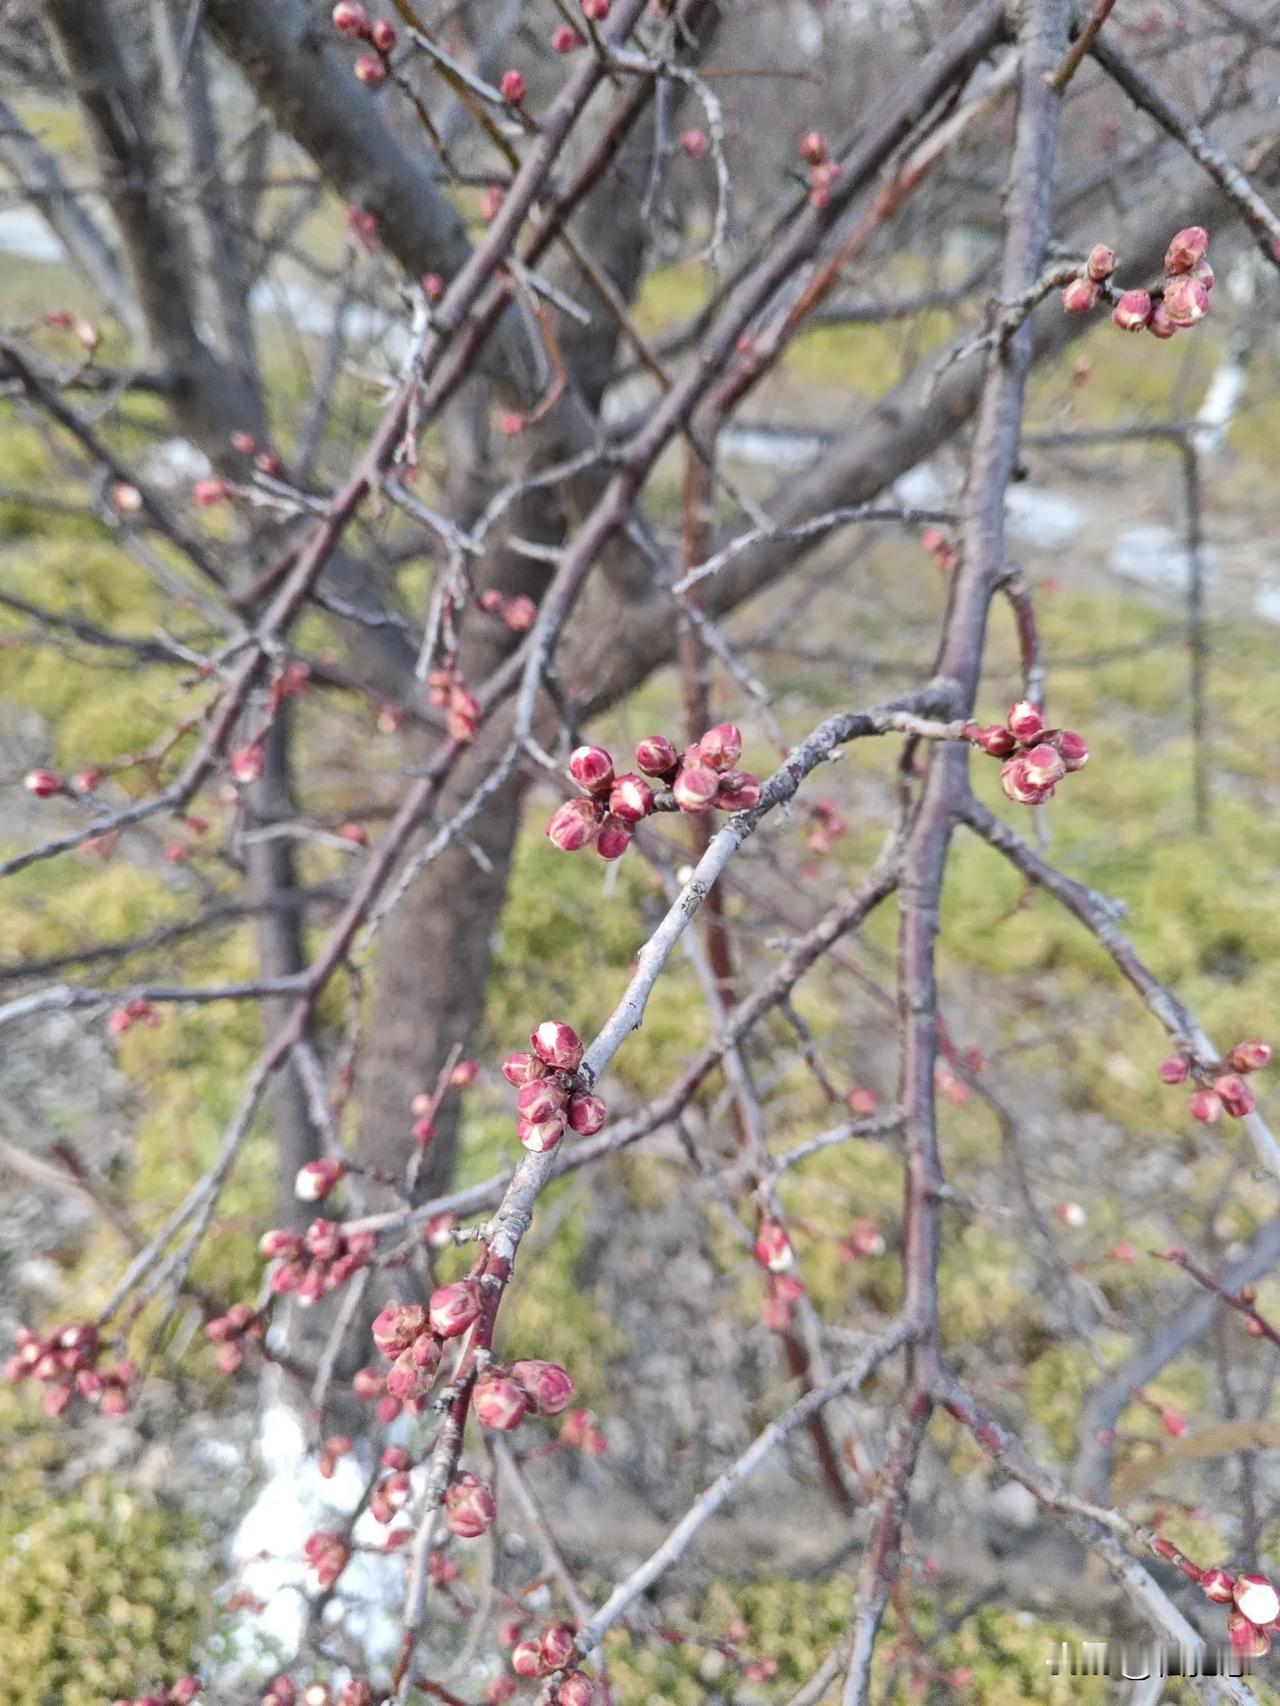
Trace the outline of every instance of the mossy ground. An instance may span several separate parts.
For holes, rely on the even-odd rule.
[[[1128,902],[1135,945],[1222,1040],[1267,1029],[1280,1009],[1280,909],[1266,903],[1277,879],[1274,743],[1280,692],[1271,635],[1242,621],[1216,621],[1210,693],[1216,796],[1211,837],[1192,829],[1183,653],[1166,635],[1177,614],[1096,574],[1039,563],[1039,603],[1056,716],[1087,732],[1095,757],[1053,810],[1053,854],[1071,874]],[[1245,1236],[1276,1207],[1271,1189],[1231,1193],[1234,1145],[1191,1134],[1177,1094],[1152,1089],[1162,1039],[1080,928],[971,839],[961,838],[948,875],[941,946],[944,994],[955,991],[959,1040],[993,1050],[969,1025],[961,990],[1009,991],[1018,1071],[1052,1080],[1060,1148],[1042,1176],[1098,1210],[1072,1252],[1109,1284],[1160,1294],[1165,1275],[1145,1255],[1133,1271],[1105,1265],[1112,1238],[1167,1242],[1170,1211],[1194,1242],[1212,1203],[1218,1241]],[[40,1558],[39,1571],[0,1567],[0,1651],[67,1677],[67,1706],[133,1688],[141,1674],[181,1661],[201,1623],[201,1607],[173,1594],[190,1531],[163,1507],[97,1477],[66,1498],[52,1492],[53,1467],[14,1418],[0,1417],[13,1476],[0,1529],[0,1556]],[[606,877],[594,862],[556,857],[533,816],[520,846],[485,1021],[494,1052],[519,1045],[531,1012],[555,1010],[588,1031],[620,991],[661,898],[636,859]],[[759,652],[785,733],[798,737],[825,711],[885,687],[865,661],[899,659],[905,681],[927,656],[946,590],[915,545],[887,539],[852,553],[848,574],[815,595],[794,655]],[[259,1038],[251,1014],[220,1006],[167,1012],[159,1030],[134,1030],[119,1046],[140,1109],[133,1158],[122,1184],[143,1226],[159,1221],[214,1151]],[[164,668],[135,668],[81,643],[34,644],[24,618],[0,612],[1,697],[44,720],[55,765],[109,761],[148,745],[201,702]],[[1017,1347],[1024,1407],[1048,1455],[1068,1456],[1091,1367],[1082,1349],[1039,1333],[1042,1311],[1017,1231],[982,1215],[950,1226],[944,1274],[948,1331],[957,1347],[986,1340]],[[187,913],[199,890],[234,892],[234,880],[211,854],[175,871],[160,855],[165,826],[107,863],[89,854],[36,866],[13,883],[0,923],[3,961],[131,935]],[[894,1306],[900,1167],[891,1148],[861,1143],[810,1162],[786,1187],[786,1207],[812,1233],[804,1262],[817,1302],[844,1319]],[[146,636],[166,615],[154,585],[101,528],[7,498],[0,505],[4,587],[53,609]],[[621,1354],[604,1295],[581,1280],[578,1262],[591,1211],[584,1187],[572,1182],[549,1194],[505,1331],[571,1363],[585,1399],[607,1407],[610,1363]],[[1037,378],[1033,416],[1055,424],[1163,416],[1203,386],[1219,350],[1210,331],[1161,368],[1132,340],[1114,339],[1083,386],[1074,360]],[[845,1627],[849,1582],[807,1588],[772,1582],[723,1584],[687,1608],[690,1629],[717,1636],[736,1613],[783,1669],[757,1696],[784,1700]],[[940,1665],[973,1671],[972,1696],[990,1702],[1057,1698],[1042,1666],[1053,1627],[985,1610],[937,1648]],[[668,1080],[709,1032],[695,978],[678,962],[615,1065],[611,1097],[621,1104]],[[256,1131],[221,1206],[214,1245],[196,1273],[232,1297],[251,1294],[260,1267],[252,1246],[277,1190],[268,1132]],[[786,377],[793,394],[869,395],[897,376],[904,333],[863,328],[819,333],[798,345]],[[1124,1210],[1070,1154],[1070,1123],[1099,1118],[1133,1146],[1165,1145],[1179,1169],[1181,1201]],[[708,1648],[617,1636],[611,1651],[622,1703],[758,1697],[708,1675]],[[862,870],[881,836],[893,754],[875,746],[817,783],[848,805],[851,831],[811,878],[816,899]],[[796,1004],[837,1069],[889,1090],[893,1071],[869,1018],[866,1044],[849,1028],[846,987],[825,971],[803,985]],[[0,424],[2,483],[73,497],[83,487],[34,432],[7,416]],[[990,1113],[974,1102],[944,1109],[943,1139],[954,1181],[979,1188],[1001,1162]],[[508,1097],[492,1083],[471,1095],[463,1148],[464,1177],[484,1176],[510,1155]],[[302,740],[329,753],[324,805],[337,812],[360,792],[367,731],[329,716]],[[784,1148],[830,1117],[813,1081],[797,1066],[771,1088],[770,1141]],[[228,925],[182,950],[191,981],[243,977],[254,963],[248,928]],[[1240,490],[1275,440],[1278,404],[1272,388],[1233,427],[1226,489]],[[620,742],[677,720],[673,685],[656,681],[599,733]],[[648,293],[641,316],[650,331],[680,319],[699,301],[700,279],[664,274]],[[888,1255],[856,1264],[840,1259],[837,1239],[851,1212],[876,1217],[891,1235]],[[1016,685],[1013,635],[996,615],[986,698],[994,714]],[[1159,1395],[1192,1411],[1207,1397],[1195,1368],[1176,1364],[1159,1383]],[[883,914],[862,935],[866,963],[887,981],[893,918]],[[88,1303],[108,1270],[107,1248],[94,1243],[68,1285]],[[846,648],[848,668],[821,667],[804,654],[818,634]],[[787,614],[769,601],[740,628],[747,646]],[[156,419],[144,404],[116,432],[137,445]],[[306,879],[324,881],[337,864],[325,852],[305,855]],[[1152,649],[1095,666],[1083,662],[1105,645]],[[1151,1416],[1135,1408],[1124,1428],[1158,1439]],[[165,955],[132,961],[130,976],[163,973]],[[755,728],[748,758],[767,769],[770,755]],[[743,1321],[759,1307],[753,1280],[743,1280]],[[1211,1552],[1225,1540],[1200,1524],[1194,1539]],[[776,832],[779,844],[800,841],[800,820]],[[654,1189],[655,1173],[635,1170],[635,1191]],[[993,766],[978,784],[995,805]]]

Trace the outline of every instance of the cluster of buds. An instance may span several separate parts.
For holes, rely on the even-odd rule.
[[[381,1468],[387,1472],[374,1486],[370,1495],[369,1508],[374,1520],[385,1526],[390,1525],[409,1501],[412,1491],[409,1454],[403,1447],[393,1446],[385,1448],[381,1458]]]
[[[1272,1055],[1271,1047],[1264,1041],[1253,1039],[1238,1043],[1217,1067],[1204,1067],[1188,1049],[1161,1061],[1158,1071],[1163,1083],[1175,1086],[1191,1081],[1197,1086],[1190,1097],[1190,1112],[1196,1120],[1206,1124],[1216,1124],[1224,1112],[1233,1118],[1243,1118],[1255,1111],[1256,1099],[1246,1080],[1249,1075],[1267,1065]]]
[[[1235,1650],[1250,1657],[1262,1657],[1268,1652],[1280,1618],[1280,1596],[1267,1578],[1258,1574],[1244,1573],[1234,1576],[1218,1566],[1196,1574],[1202,1591],[1212,1602],[1232,1606],[1227,1619],[1230,1642]]]
[[[227,1375],[235,1375],[243,1365],[245,1358],[244,1340],[261,1342],[265,1333],[265,1323],[251,1307],[245,1304],[235,1304],[222,1316],[216,1317],[207,1323],[205,1331],[208,1340],[218,1345],[217,1364],[220,1371]]]
[[[427,680],[427,702],[429,706],[445,709],[447,733],[454,740],[463,744],[473,739],[482,719],[482,710],[479,702],[466,686],[455,668],[435,668],[429,674]]]
[[[19,1328],[15,1335],[15,1353],[3,1364],[3,1378],[11,1384],[31,1379],[43,1386],[42,1409],[49,1418],[62,1416],[76,1396],[98,1405],[106,1415],[121,1416],[128,1410],[129,1388],[138,1374],[132,1361],[122,1358],[109,1368],[99,1367],[105,1349],[95,1326],[88,1322],[77,1322],[55,1328],[44,1336],[27,1327]]]
[[[492,1491],[487,1483],[468,1470],[456,1475],[445,1491],[443,1504],[446,1527],[457,1537],[463,1539],[477,1539],[490,1528],[496,1516],[496,1505]]]
[[[605,860],[615,860],[627,851],[637,824],[657,810],[678,810],[698,816],[712,809],[735,812],[753,808],[760,800],[760,783],[754,775],[734,769],[742,752],[742,735],[735,724],[716,724],[682,754],[672,741],[661,735],[648,736],[635,745],[636,772],[616,776],[611,753],[599,746],[582,746],[571,753],[567,772],[583,791],[583,796],[565,803],[553,814],[545,832],[557,848],[570,853],[592,845]]]
[[[1202,227],[1188,227],[1176,233],[1166,250],[1164,282],[1154,290],[1136,289],[1118,291],[1111,281],[1118,261],[1114,252],[1105,245],[1095,245],[1087,258],[1084,272],[1069,283],[1062,292],[1063,309],[1072,313],[1090,313],[1102,299],[1112,304],[1112,322],[1123,331],[1138,332],[1145,330],[1164,340],[1198,323],[1208,312],[1215,275],[1206,258],[1210,239]]]
[[[566,1370],[558,1364],[534,1359],[516,1361],[508,1367],[491,1366],[474,1386],[471,1409],[480,1425],[492,1431],[512,1431],[529,1415],[548,1417],[556,1416],[566,1409],[573,1395],[574,1385]]]
[[[759,1222],[754,1249],[754,1258],[767,1275],[762,1312],[766,1326],[773,1332],[785,1332],[790,1327],[795,1306],[805,1294],[803,1282],[795,1272],[795,1252],[788,1233],[783,1224],[764,1215]]]
[[[547,1153],[560,1143],[567,1129],[580,1136],[593,1136],[603,1128],[607,1111],[602,1099],[589,1092],[579,1076],[584,1054],[582,1042],[574,1028],[563,1021],[543,1021],[530,1036],[530,1051],[508,1054],[501,1067],[504,1078],[517,1089],[517,1136],[524,1147],[534,1153]]]
[[[260,1706],[374,1706],[374,1702],[386,1698],[383,1694],[375,1692],[372,1684],[367,1679],[351,1678],[335,1691],[330,1685],[319,1681],[301,1687],[286,1673],[272,1678],[260,1699]]]
[[[595,1692],[590,1681],[574,1668],[577,1662],[576,1628],[568,1624],[554,1624],[539,1638],[528,1638],[517,1641],[512,1648],[510,1659],[512,1670],[520,1677],[531,1679],[546,1677],[558,1672],[566,1672],[553,1699],[565,1706],[590,1706]]]
[[[799,151],[808,169],[809,179],[809,202],[813,206],[822,210],[829,205],[832,187],[842,174],[842,166],[830,159],[827,139],[821,131],[813,130],[808,132],[800,140]]]
[[[332,1531],[317,1531],[306,1538],[301,1549],[307,1566],[307,1586],[310,1593],[327,1593],[333,1588],[350,1560],[351,1554],[350,1546],[344,1537]]]
[[[108,1032],[114,1036],[120,1036],[139,1024],[151,1029],[158,1028],[161,1023],[161,1016],[146,997],[136,997],[121,1007],[113,1010],[107,1020]]]
[[[390,1304],[374,1318],[371,1330],[376,1347],[392,1365],[381,1381],[381,1390],[390,1403],[379,1409],[380,1420],[392,1421],[405,1405],[417,1414],[424,1408],[443,1355],[445,1338],[465,1331],[480,1314],[480,1296],[474,1282],[464,1281],[436,1290],[427,1309],[419,1304]],[[372,1395],[367,1389],[370,1383],[356,1377],[357,1394]]]
[[[355,61],[354,71],[356,78],[369,87],[377,87],[385,81],[388,73],[388,59],[397,44],[397,32],[394,25],[387,19],[372,20],[359,0],[338,0],[331,14],[333,26],[343,37],[368,42],[375,52],[362,55]]]
[[[1084,739],[1072,731],[1047,728],[1040,708],[1024,699],[1011,707],[1004,725],[981,726],[970,722],[965,729],[965,738],[991,756],[1002,759],[1001,788],[1008,799],[1019,804],[1040,805],[1053,797],[1057,784],[1068,773],[1083,768],[1090,754]]]
[[[203,1685],[198,1677],[188,1674],[168,1686],[134,1699],[121,1698],[114,1701],[113,1706],[191,1706],[201,1692]]]
[[[499,617],[511,631],[519,633],[528,631],[535,623],[538,608],[528,595],[520,594],[507,598],[495,587],[481,592],[477,601],[480,609],[487,614]]]
[[[368,1264],[376,1250],[376,1236],[371,1232],[346,1233],[336,1222],[317,1218],[302,1236],[288,1229],[272,1229],[265,1233],[259,1244],[261,1254],[276,1264],[270,1275],[270,1288],[276,1295],[293,1293],[302,1307],[310,1306],[323,1296],[347,1283],[358,1270]]]

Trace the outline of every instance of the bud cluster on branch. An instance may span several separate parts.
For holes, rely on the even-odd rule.
[[[43,1335],[23,1326],[15,1332],[15,1352],[3,1365],[3,1379],[13,1384],[30,1379],[43,1387],[42,1409],[49,1418],[64,1415],[75,1396],[100,1407],[105,1415],[120,1416],[128,1410],[130,1388],[137,1377],[137,1367],[126,1357],[109,1366],[100,1366],[107,1350],[94,1323],[83,1321],[60,1326]]]
[[[1039,806],[1053,797],[1057,784],[1069,773],[1084,768],[1090,754],[1084,739],[1073,731],[1047,728],[1041,709],[1029,700],[1021,700],[1011,707],[1004,725],[981,726],[975,723],[966,725],[965,738],[989,755],[1004,760],[1000,778],[1002,792],[1014,803]]]
[[[637,825],[653,812],[677,810],[697,816],[715,809],[731,812],[752,809],[760,800],[760,783],[753,774],[735,769],[742,752],[742,735],[736,724],[722,723],[708,730],[682,753],[667,736],[647,736],[635,745],[636,773],[615,774],[612,755],[600,746],[580,746],[571,755],[567,772],[585,793],[556,809],[545,832],[559,850],[573,852],[592,845],[602,858],[614,861],[627,851]]]
[[[565,1022],[548,1020],[539,1025],[530,1037],[530,1052],[513,1052],[503,1061],[502,1074],[517,1090],[517,1135],[523,1147],[535,1153],[545,1153],[559,1145],[567,1129],[580,1136],[593,1136],[604,1127],[607,1111],[603,1100],[591,1093],[579,1075],[584,1049],[576,1031]]]
[[[1113,304],[1112,320],[1119,329],[1135,333],[1145,329],[1163,340],[1195,325],[1208,314],[1215,273],[1206,258],[1209,241],[1208,233],[1199,226],[1182,229],[1172,238],[1165,256],[1165,276],[1161,285],[1152,291],[1140,288],[1118,291],[1111,282],[1118,262],[1114,251],[1104,245],[1095,245],[1087,258],[1084,271],[1062,290],[1062,304],[1068,313],[1089,313],[1103,300]]]
[[[1166,1085],[1177,1085],[1192,1081],[1195,1085],[1189,1105],[1193,1118],[1205,1124],[1217,1124],[1224,1112],[1233,1118],[1244,1118],[1255,1111],[1256,1099],[1246,1080],[1247,1076],[1267,1065],[1272,1055],[1271,1047],[1264,1041],[1253,1039],[1238,1043],[1229,1053],[1224,1062],[1208,1065],[1198,1059],[1189,1047],[1162,1061],[1158,1069],[1159,1076]]]

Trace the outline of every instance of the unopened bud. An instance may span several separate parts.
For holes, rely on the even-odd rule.
[[[1205,258],[1209,244],[1209,235],[1203,227],[1193,226],[1178,231],[1170,242],[1165,258],[1165,271],[1171,274],[1187,274]]]
[[[794,1250],[786,1230],[780,1223],[769,1220],[761,1221],[754,1247],[755,1256],[760,1265],[773,1273],[786,1272],[794,1266]]]
[[[597,746],[585,745],[578,748],[571,754],[568,764],[568,773],[577,784],[589,793],[605,793],[611,788],[614,778],[614,769],[611,755],[604,749]]]
[[[1256,1103],[1253,1093],[1239,1074],[1224,1074],[1214,1080],[1213,1089],[1220,1098],[1227,1113],[1233,1117],[1243,1118],[1255,1111]]]
[[[606,1106],[600,1098],[593,1095],[584,1094],[571,1097],[569,1101],[566,1116],[568,1127],[578,1136],[593,1136],[603,1128],[606,1120]]]
[[[697,746],[701,761],[714,770],[722,772],[731,771],[741,757],[742,745],[742,733],[736,725],[727,722],[716,725],[701,736]]]
[[[813,166],[823,164],[828,157],[828,146],[826,137],[822,132],[814,130],[807,133],[802,137],[799,147],[800,154],[807,164]]]
[[[379,54],[388,55],[394,50],[398,38],[396,28],[390,20],[380,19],[373,23],[369,37]]]
[[[517,1675],[527,1678],[535,1678],[541,1676],[544,1670],[540,1643],[535,1640],[525,1640],[517,1643],[512,1649],[510,1657],[511,1666]]]
[[[295,1196],[302,1201],[318,1201],[327,1195],[346,1174],[347,1168],[345,1162],[335,1158],[323,1158],[305,1164],[299,1171],[295,1180]]]
[[[653,735],[639,740],[634,751],[637,769],[646,775],[656,777],[665,777],[673,771],[679,759],[678,750],[670,740],[660,735]]]
[[[1162,1061],[1158,1068],[1159,1077],[1165,1084],[1174,1085],[1185,1082],[1189,1075],[1189,1063],[1183,1056],[1171,1056]]]
[[[749,772],[736,771],[723,775],[715,804],[723,811],[736,812],[754,809],[759,803],[762,791],[759,779]]]
[[[574,1393],[574,1385],[566,1370],[556,1363],[538,1360],[520,1360],[511,1366],[511,1375],[525,1393],[530,1411],[538,1415],[546,1417],[558,1415],[567,1407]]]
[[[576,1651],[575,1631],[566,1624],[554,1625],[545,1632],[540,1643],[543,1662],[548,1671],[560,1670],[566,1666]]]
[[[515,69],[510,69],[503,74],[500,85],[500,91],[504,100],[511,105],[519,105],[524,101],[527,90],[527,83],[523,73]]]
[[[609,812],[616,818],[627,824],[634,824],[643,820],[653,810],[654,796],[653,789],[641,776],[629,773],[616,779],[609,795]]]
[[[717,772],[705,764],[682,767],[673,784],[673,790],[679,810],[694,813],[706,810],[715,802],[720,786],[720,778]]]
[[[62,793],[65,787],[62,777],[46,769],[37,769],[26,773],[23,784],[26,790],[36,798],[47,799]]]
[[[1027,699],[1014,703],[1010,708],[1007,719],[1007,727],[1017,741],[1025,745],[1033,742],[1041,733],[1045,727],[1043,714],[1037,705]]]
[[[1099,291],[1098,283],[1089,278],[1081,277],[1071,281],[1061,292],[1061,300],[1065,312],[1078,314],[1090,312],[1097,306]]]
[[[1264,1068],[1272,1057],[1272,1049],[1266,1042],[1256,1039],[1237,1044],[1232,1050],[1228,1058],[1229,1063],[1236,1072],[1247,1073]]]
[[[1027,782],[1033,786],[1043,788],[1051,787],[1065,775],[1066,767],[1058,751],[1046,742],[1030,748],[1025,754],[1022,761]]]
[[[370,30],[370,18],[364,7],[353,0],[338,0],[332,11],[331,18],[335,29],[342,35],[357,38],[367,38]]]
[[[543,1021],[530,1037],[531,1047],[535,1055],[547,1065],[559,1071],[576,1072],[581,1063],[583,1054],[582,1042],[573,1027],[562,1021]]]
[[[463,1280],[437,1288],[429,1299],[428,1316],[431,1329],[442,1338],[456,1337],[467,1331],[481,1314],[481,1300],[478,1286],[472,1281]]]
[[[545,833],[554,846],[560,851],[574,852],[591,845],[597,838],[601,822],[599,809],[592,800],[578,798],[566,802],[559,807],[548,822]]]
[[[1192,275],[1182,275],[1172,279],[1166,286],[1163,299],[1163,308],[1169,321],[1180,329],[1194,325],[1203,319],[1209,308],[1209,293],[1203,284]]]
[[[473,1412],[481,1426],[496,1431],[508,1431],[517,1427],[527,1413],[528,1405],[526,1394],[514,1380],[492,1376],[477,1382],[472,1399]]]
[[[1229,1603],[1233,1600],[1234,1579],[1226,1570],[1215,1566],[1205,1571],[1199,1585],[1208,1598],[1215,1603]]]
[[[1194,1119],[1204,1124],[1216,1124],[1223,1113],[1223,1105],[1219,1096],[1212,1091],[1200,1088],[1192,1096],[1190,1102],[1190,1111]]]
[[[387,75],[387,67],[384,59],[375,53],[359,56],[354,65],[354,75],[365,87],[376,88],[385,82]]]
[[[1112,316],[1113,322],[1121,330],[1135,332],[1143,330],[1151,319],[1153,311],[1152,297],[1146,290],[1136,289],[1124,292],[1114,307]]]
[[[463,1539],[477,1538],[490,1527],[496,1515],[496,1507],[492,1493],[486,1484],[473,1474],[465,1472],[458,1476],[445,1492],[444,1501],[446,1524],[452,1533]]]
[[[1116,253],[1106,245],[1099,244],[1090,249],[1087,259],[1086,266],[1089,278],[1095,281],[1104,281],[1114,273],[1117,263]]]

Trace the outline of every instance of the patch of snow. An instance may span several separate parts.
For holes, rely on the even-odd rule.
[[[1109,556],[1109,567],[1117,574],[1149,586],[1185,591],[1190,571],[1189,555],[1184,536],[1175,530],[1160,524],[1131,526],[1118,536]],[[1201,548],[1202,571],[1207,581],[1216,569],[1216,554],[1210,548]]]
[[[0,211],[0,250],[17,258],[45,263],[57,263],[65,261],[66,257],[62,244],[40,214],[29,208],[14,208]]]
[[[1019,483],[1008,488],[1006,510],[1008,531],[1012,537],[1045,550],[1061,550],[1078,535],[1084,525],[1085,515],[1082,506],[1071,499],[1046,489]]]

